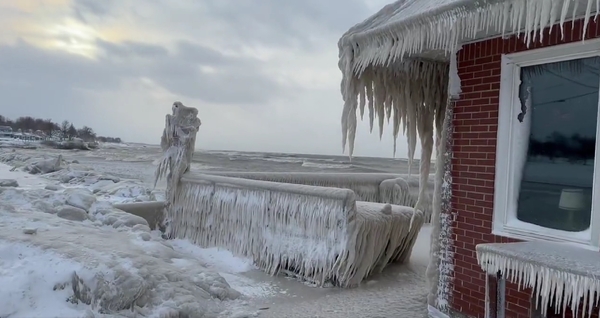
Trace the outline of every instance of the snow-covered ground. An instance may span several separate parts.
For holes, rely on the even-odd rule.
[[[112,203],[154,200],[162,196],[161,191],[152,191],[147,177],[154,167],[149,163],[106,161],[106,157],[93,159],[97,164],[86,163],[78,152],[2,149],[0,153],[0,160],[12,165],[0,164],[0,179],[14,179],[19,187],[0,187],[0,275],[0,317],[133,317],[177,317],[178,311],[193,317],[346,317],[423,317],[425,312],[425,268],[428,262],[430,227],[424,227],[413,251],[410,264],[392,266],[355,289],[318,288],[284,277],[271,277],[255,269],[249,260],[238,258],[223,250],[201,248],[183,240],[164,240],[158,232],[150,230],[145,220],[112,208]],[[33,175],[25,171],[50,170],[57,165],[61,166],[57,171]],[[64,155],[57,164],[58,153]],[[142,181],[129,178],[138,175]],[[93,151],[85,154],[93,158]]]

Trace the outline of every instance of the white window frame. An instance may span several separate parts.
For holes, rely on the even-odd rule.
[[[516,179],[516,174],[522,167],[518,167],[519,149],[523,149],[523,142],[528,142],[529,136],[519,138],[519,134],[524,134],[524,124],[529,124],[530,116],[526,115],[523,123],[518,122],[517,116],[521,111],[521,103],[519,97],[520,73],[522,67],[551,63],[596,56],[600,56],[600,39],[585,41],[503,55],[501,63],[501,75],[499,105],[499,117],[497,137],[494,202],[492,234],[522,240],[540,240],[572,243],[588,249],[598,250],[600,245],[600,106],[597,116],[596,147],[594,166],[592,212],[589,231],[575,233],[547,228],[524,222],[516,219],[518,194],[520,186]]]

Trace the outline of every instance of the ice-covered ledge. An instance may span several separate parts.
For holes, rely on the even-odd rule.
[[[600,300],[600,253],[560,243],[541,242],[500,243],[478,244],[476,248],[478,263],[486,274],[507,279],[523,288],[533,288],[534,296],[541,302],[533,305],[541,309],[542,316],[546,315],[547,308],[551,304],[558,310],[564,310],[568,306],[573,309],[575,318],[590,316],[594,305]],[[584,305],[582,312],[578,312],[580,305]],[[497,317],[504,317],[503,313],[499,312]],[[561,293],[563,297],[554,296]],[[497,299],[504,300],[502,296]]]

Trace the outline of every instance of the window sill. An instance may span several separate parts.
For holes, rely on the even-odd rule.
[[[594,245],[591,239],[584,240],[577,238],[552,235],[548,233],[542,233],[533,231],[525,226],[518,226],[522,224],[532,225],[518,221],[512,224],[498,225],[494,224],[491,234],[498,236],[524,241],[546,241],[562,243],[588,250],[599,251],[599,247]]]

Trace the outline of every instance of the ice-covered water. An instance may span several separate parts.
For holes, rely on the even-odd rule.
[[[227,151],[197,150],[193,157],[192,170],[245,171],[304,172],[353,172],[394,173],[403,174],[408,173],[408,160],[404,159],[361,157],[353,157],[351,162],[347,156],[318,155]],[[161,155],[159,145],[133,144],[124,145],[114,144],[105,144],[99,149],[91,151],[67,151],[48,149],[44,149],[44,153],[51,155],[62,154],[67,160],[76,160],[85,165],[94,167],[95,171],[108,172],[112,175],[129,179],[138,179],[148,183],[153,182],[155,165]],[[411,172],[417,174],[419,161],[415,159]],[[40,150],[19,149],[20,153],[39,153]]]
[[[337,156],[327,155],[299,154],[225,151],[197,150],[193,158],[192,169],[201,170],[244,171],[269,171],[292,172],[363,172],[408,173],[408,161],[403,159],[360,157],[354,157],[351,162],[348,157],[341,155]],[[116,173],[125,173],[130,167],[150,164],[156,161],[160,156],[160,148],[155,145],[130,144],[129,147],[115,146],[88,152],[77,152],[71,154],[81,162],[93,162],[99,165],[106,165],[114,167],[115,160],[119,162]],[[418,173],[418,160],[415,160],[414,165],[411,169],[413,173]]]

